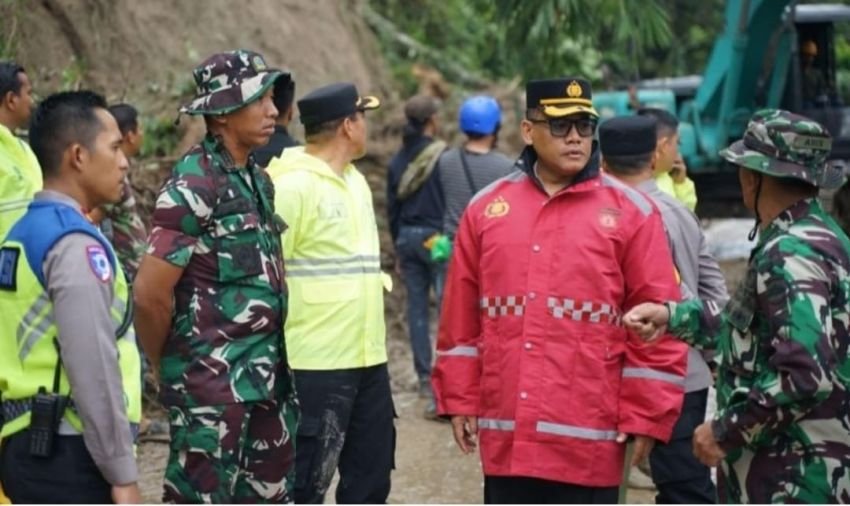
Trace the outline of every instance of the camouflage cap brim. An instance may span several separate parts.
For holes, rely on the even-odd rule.
[[[746,148],[743,140],[738,140],[719,152],[720,156],[731,163],[740,166],[778,178],[795,178],[824,189],[835,189],[843,183],[843,179],[840,175],[836,176],[831,168],[825,166],[817,180],[813,179],[812,171],[804,165],[774,158],[758,151]]]
[[[597,118],[600,116],[593,106],[573,105],[545,105],[540,107],[544,115],[551,118],[558,118],[576,114],[587,114]]]
[[[284,74],[279,70],[269,70],[243,80],[237,83],[217,89],[210,93],[196,97],[193,101],[180,107],[179,112],[191,115],[221,115],[230,113],[243,107],[258,99],[273,85],[277,78]]]

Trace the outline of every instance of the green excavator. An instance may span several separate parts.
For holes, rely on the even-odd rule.
[[[646,80],[639,82],[636,97],[640,107],[659,107],[674,113],[680,120],[680,148],[690,175],[696,182],[699,201],[698,213],[703,216],[738,214],[739,192],[735,170],[718,157],[718,151],[743,134],[748,120],[754,111],[766,107],[787,109],[805,115],[825,125],[833,136],[832,162],[850,170],[850,105],[838,90],[835,52],[837,25],[850,22],[850,6],[838,4],[799,4],[792,0],[730,0],[726,3],[724,32],[716,38],[704,75]],[[634,114],[636,105],[634,92],[613,91],[595,94],[594,104],[603,119],[614,116]]]

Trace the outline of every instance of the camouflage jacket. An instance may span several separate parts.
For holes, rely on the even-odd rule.
[[[153,217],[148,253],[185,269],[175,288],[172,327],[163,351],[160,367],[162,400],[166,405],[203,406],[279,398],[280,392],[290,390],[283,336],[287,302],[280,238],[285,226],[281,218],[273,213],[274,189],[268,177],[250,158],[247,167],[237,167],[219,140],[208,135],[200,145],[194,147],[177,163],[170,178],[160,191]]]
[[[717,345],[720,362],[717,381],[718,409],[712,428],[727,456],[721,468],[720,498],[731,503],[807,502],[812,503],[850,502],[850,313],[850,240],[814,199],[805,199],[788,208],[764,230],[750,258],[746,276],[725,309],[696,300],[671,305],[670,331],[695,345]]]
[[[125,178],[123,186],[121,200],[115,204],[104,206],[105,215],[109,221],[108,227],[104,226],[104,231],[108,236],[123,267],[130,279],[134,278],[146,248],[147,232],[146,226],[138,212],[136,200],[133,189],[128,178]]]

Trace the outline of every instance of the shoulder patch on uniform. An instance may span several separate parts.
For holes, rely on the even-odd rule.
[[[112,279],[112,268],[106,252],[102,246],[98,245],[90,245],[86,247],[86,254],[89,266],[91,270],[98,280],[105,283]]]
[[[0,290],[12,291],[16,291],[17,287],[17,267],[21,252],[19,248],[3,247],[0,251]]]

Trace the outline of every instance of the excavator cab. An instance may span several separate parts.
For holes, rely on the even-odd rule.
[[[842,94],[842,86],[847,87],[847,83],[840,83],[836,57],[836,47],[840,37],[847,37],[850,32],[850,6],[831,4],[798,4],[793,10],[793,23],[796,34],[796,46],[791,52],[792,61],[788,69],[787,84],[782,100],[783,107],[800,113],[823,124],[833,136],[833,159],[850,160],[850,97]]]
[[[838,60],[839,51],[850,51],[850,5],[834,4],[802,4],[794,0],[726,0],[724,31],[718,34],[704,72],[699,76],[664,78],[642,81],[634,92],[614,91],[594,94],[594,103],[602,118],[634,114],[634,104],[662,108],[676,114],[679,119],[680,151],[686,162],[689,174],[696,184],[701,214],[714,216],[737,212],[730,203],[741,202],[736,169],[717,154],[721,149],[742,136],[753,113],[761,108],[783,108],[811,118],[824,125],[834,137],[830,163],[843,164],[850,175],[850,89],[850,70]]]

